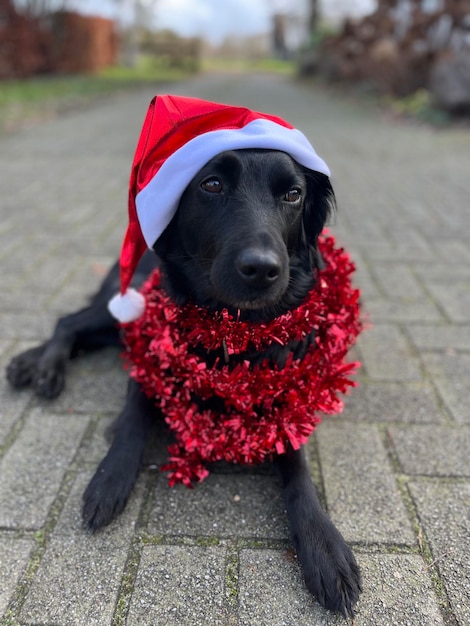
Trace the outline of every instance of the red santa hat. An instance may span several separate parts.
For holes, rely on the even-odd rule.
[[[314,171],[330,176],[328,167],[301,132],[279,117],[261,113],[242,107],[219,104],[198,99],[169,95],[155,96],[151,102],[139,138],[131,171],[129,187],[129,222],[120,257],[120,293],[109,302],[109,309],[113,316],[124,323],[137,319],[144,311],[145,301],[142,295],[129,287],[133,274],[146,248],[152,248],[175,214],[181,197],[187,186],[200,169],[213,157],[227,150],[254,148],[279,150],[287,153],[298,163]]]

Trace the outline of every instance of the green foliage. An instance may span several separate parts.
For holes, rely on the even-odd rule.
[[[51,118],[62,112],[88,103],[98,97],[142,86],[180,80],[189,74],[179,69],[169,68],[154,58],[141,57],[135,68],[119,66],[109,68],[96,74],[84,75],[45,76],[18,80],[1,81],[0,86],[0,132],[11,130],[45,119]]]
[[[420,89],[413,93],[400,99],[390,97],[386,98],[385,103],[393,112],[402,117],[408,117],[432,124],[438,125],[449,123],[449,117],[445,112],[434,107],[429,92],[425,89]]]
[[[230,72],[264,72],[290,75],[294,75],[296,68],[294,62],[270,57],[253,59],[247,58],[236,58],[210,57],[203,60],[203,71]]]

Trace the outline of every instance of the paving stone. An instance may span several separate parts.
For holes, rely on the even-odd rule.
[[[0,534],[0,575],[1,579],[0,592],[0,618],[6,609],[11,599],[17,584],[28,563],[30,553],[34,544],[33,540],[29,539],[15,538],[4,534]]]
[[[87,471],[78,474],[54,530],[54,537],[77,537],[89,540],[91,546],[97,537],[101,541],[108,539],[115,545],[121,543],[124,547],[131,540],[135,532],[137,519],[142,505],[145,481],[145,476],[141,475],[133,489],[128,502],[123,512],[110,524],[93,535],[88,534],[83,528],[82,517],[82,496],[96,469],[94,466]]]
[[[79,360],[70,362],[67,367],[66,389],[54,402],[54,411],[81,413],[109,413],[117,415],[123,409],[127,385],[128,375],[120,365],[118,358],[113,365],[106,371],[93,371],[87,368],[87,364]]]
[[[429,350],[441,350],[450,352],[454,350],[470,350],[470,326],[458,325],[426,325],[421,326],[413,324],[407,327],[407,334],[411,341],[418,349],[426,351]]]
[[[382,263],[378,262],[373,265],[372,269],[373,275],[383,293],[389,298],[395,300],[399,300],[403,304],[410,302],[427,299],[426,294],[421,285],[416,278],[411,268],[407,265],[401,262],[396,262]]]
[[[44,523],[50,507],[56,496],[65,473],[76,452],[88,423],[88,419],[79,419],[75,416],[65,415],[49,415],[36,408],[31,413],[18,436],[0,462],[0,526],[8,528],[40,528]]]
[[[115,420],[116,416],[107,415],[99,419],[89,440],[86,441],[79,451],[79,458],[80,462],[95,467],[97,466],[107,453],[110,447],[110,441],[107,436],[107,429],[112,425]]]
[[[455,323],[468,323],[470,306],[470,283],[468,279],[459,281],[455,280],[446,284],[438,284],[428,283],[427,286],[432,295],[447,315],[450,320]]]
[[[127,553],[122,544],[122,540],[113,541],[109,535],[92,537],[84,533],[52,538],[49,542],[37,573],[31,585],[20,614],[20,619],[29,624],[46,624],[51,623],[57,626],[111,626],[119,588]]]
[[[364,590],[358,605],[357,614],[354,621],[354,626],[375,626],[379,624],[389,626],[444,626],[444,622],[439,609],[439,601],[433,590],[429,574],[422,559],[419,555],[362,554],[357,555],[362,574]]]
[[[464,282],[464,281],[468,280],[468,267],[466,264],[448,263],[423,263],[422,259],[413,263],[414,270],[418,277],[426,284],[448,284],[450,277],[452,281],[456,280]]]
[[[345,408],[341,416],[347,419],[391,423],[389,422],[421,423],[441,423],[446,421],[446,415],[439,403],[434,389],[428,382],[404,383],[371,383],[361,381],[358,388],[352,390],[350,394],[345,397]]]
[[[447,595],[460,626],[464,626],[470,623],[470,562],[468,558],[470,551],[470,486],[468,482],[457,481],[453,482],[435,479],[421,479],[410,482],[409,487],[413,498],[417,506],[418,514],[431,548],[437,569],[442,577]]]
[[[290,551],[262,550],[245,549],[240,551],[239,594],[239,626],[297,626],[301,624],[307,626],[339,625],[345,623],[342,618],[322,609],[306,589],[300,567]]]
[[[467,242],[462,241],[442,239],[439,243],[439,257],[441,261],[453,263],[458,262],[469,265],[470,261],[470,250]]]
[[[0,333],[3,338],[11,338],[25,340],[34,340],[35,345],[45,340],[50,333],[54,326],[55,320],[53,316],[39,312],[35,315],[32,315],[23,309],[20,301],[21,297],[15,292],[10,294],[12,302],[11,312],[2,311],[2,324],[0,329]],[[28,308],[31,306],[30,299],[28,304],[25,297],[24,305]],[[22,350],[16,348],[14,354]],[[3,298],[2,300],[2,309],[3,307]]]
[[[391,439],[405,473],[412,475],[445,476],[465,476],[470,477],[470,428],[453,428],[438,426],[431,428],[424,426],[409,426],[405,427],[393,427],[389,428]]]
[[[363,261],[360,251],[349,246],[348,250],[355,265],[357,270],[353,277],[354,285],[360,289],[361,293],[361,301],[365,310],[369,311],[369,302],[380,299],[382,295],[378,288],[377,284],[367,264]],[[340,243],[341,239],[337,239],[338,243]],[[334,233],[336,236],[336,228]]]
[[[50,293],[48,299],[48,306],[52,311],[63,312],[71,312],[87,306],[89,296],[93,295],[98,289],[109,265],[109,259],[88,255],[86,260],[80,257],[76,260],[77,266],[71,277],[58,288],[59,284]]]
[[[439,322],[444,318],[434,304],[429,300],[408,301],[394,300],[390,299],[386,300],[382,299],[366,303],[366,311],[370,316],[373,324],[380,324],[392,322],[398,323],[421,322],[425,321],[430,322]]]
[[[421,380],[421,374],[418,360],[412,353],[410,347],[401,332],[395,325],[377,324],[370,328],[359,338],[358,346],[363,358],[363,363],[370,380],[399,381]]]
[[[148,531],[154,534],[169,534],[196,536],[243,537],[256,537],[280,539],[289,538],[289,531],[279,483],[276,477],[270,476],[243,474],[230,475],[212,474],[201,484],[190,490],[181,484],[169,489],[165,475],[159,475],[155,491],[154,504],[150,517]]]
[[[385,245],[381,243],[370,242],[364,248],[363,252],[367,259],[372,263],[376,261],[394,261],[398,258],[402,261],[414,262],[415,261],[423,261],[423,259],[427,259],[432,262],[435,258],[435,255],[430,247],[423,243],[419,246],[411,244],[396,245],[392,243]]]
[[[29,393],[21,393],[13,389],[3,376],[0,380],[0,395],[1,399],[0,408],[0,446],[4,443],[13,426],[18,420],[25,410],[31,399]],[[0,372],[5,369],[0,364]]]
[[[422,361],[432,378],[442,398],[454,419],[460,423],[470,423],[470,412],[468,404],[468,399],[470,396],[470,354],[448,353],[444,354],[428,353],[422,354]]]
[[[240,590],[239,594],[240,616],[239,626],[296,626],[300,624],[307,626],[333,626],[345,623],[343,618],[322,609],[307,592],[298,565],[284,552],[268,550],[242,550],[240,557]],[[444,622],[440,614],[438,602],[433,592],[429,577],[425,570],[421,557],[414,555],[370,555],[358,553],[357,557],[362,573],[364,589],[357,607],[354,626],[406,626],[443,626]]]
[[[321,425],[317,431],[319,456],[321,464],[329,514],[347,541],[370,543],[395,543],[413,545],[414,539],[407,513],[399,494],[387,456],[376,427],[363,424],[348,424],[331,417]]]
[[[225,548],[186,546],[145,546],[143,550],[129,612],[126,622],[127,626],[179,626],[186,624],[193,626],[226,626],[228,622],[224,605],[225,555]]]

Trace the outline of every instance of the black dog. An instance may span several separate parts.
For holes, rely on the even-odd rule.
[[[206,164],[186,189],[175,216],[155,245],[156,256],[148,253],[144,256],[134,277],[136,283],[142,282],[158,262],[163,274],[163,287],[176,302],[182,304],[188,300],[212,310],[228,308],[248,320],[269,320],[300,305],[314,285],[314,269],[322,265],[316,241],[334,204],[333,192],[327,176],[302,168],[285,153],[267,150],[237,150],[222,153]],[[290,450],[274,460],[281,477],[293,541],[304,573],[307,587],[326,608],[351,616],[361,590],[359,570],[351,551],[322,509],[311,480],[303,451]],[[53,335],[47,342],[14,358],[8,367],[8,379],[16,387],[32,385],[38,395],[53,398],[63,390],[66,361],[77,352],[118,341],[118,332],[106,304],[119,287],[118,269],[116,264],[87,308],[59,320]],[[86,527],[94,531],[107,524],[122,511],[137,477],[144,447],[159,411],[131,379],[124,408],[114,426],[114,440],[84,494],[83,518]],[[289,350],[301,359],[303,344],[285,346],[271,345],[268,355],[247,355],[255,362],[266,357],[282,365]]]

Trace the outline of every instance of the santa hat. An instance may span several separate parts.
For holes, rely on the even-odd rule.
[[[298,163],[312,170],[330,176],[329,169],[303,134],[281,118],[253,111],[246,108],[215,103],[197,99],[170,95],[153,97],[140,134],[131,171],[129,187],[129,222],[120,257],[120,293],[109,302],[109,309],[113,316],[124,323],[137,319],[144,311],[145,301],[142,295],[129,287],[136,267],[146,248],[152,248],[175,214],[182,194],[197,172],[214,156],[228,150],[252,148],[280,150],[287,153]]]

